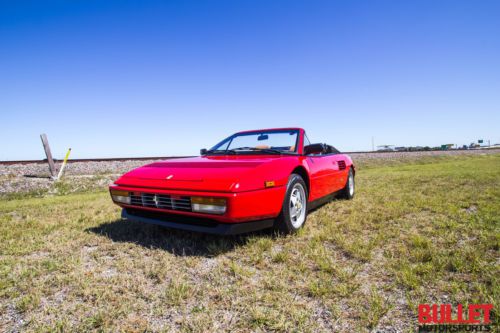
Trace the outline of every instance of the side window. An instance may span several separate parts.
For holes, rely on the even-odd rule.
[[[304,146],[307,146],[311,144],[306,134],[304,132]]]
[[[228,149],[228,147],[232,140],[228,140],[228,141],[224,143],[219,147],[218,146],[218,150],[224,150]]]

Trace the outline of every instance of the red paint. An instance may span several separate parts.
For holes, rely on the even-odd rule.
[[[420,304],[418,308],[418,320],[420,324],[491,324],[490,313],[493,308],[492,304],[470,304],[466,310],[462,304],[458,304],[456,310],[454,310],[452,304],[440,304],[439,306],[435,304],[431,305],[427,304]]]
[[[277,217],[282,207],[288,179],[295,168],[303,168],[309,177],[309,202],[342,189],[346,185],[349,168],[354,167],[351,158],[344,154],[336,154],[320,156],[302,156],[305,130],[298,128],[285,128],[299,130],[299,140],[298,155],[274,155],[270,154],[254,155],[217,155],[188,158],[171,159],[167,161],[157,162],[138,168],[127,173],[117,180],[113,189],[142,192],[171,194],[182,196],[210,196],[225,197],[227,201],[227,212],[222,215],[212,215],[180,211],[161,210],[154,208],[139,208],[148,210],[161,211],[182,215],[209,217],[220,222],[232,223]],[[265,181],[274,181],[276,186],[269,188],[265,187]],[[340,170],[338,164],[340,160],[344,160],[347,168]],[[128,205],[119,204],[124,208]]]

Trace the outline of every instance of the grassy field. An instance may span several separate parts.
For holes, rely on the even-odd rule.
[[[120,221],[118,208],[112,204],[106,192],[86,192],[67,195],[23,198],[14,196],[0,200],[0,331],[177,331],[186,332],[241,331],[360,332],[376,330],[385,331],[415,331],[417,324],[416,306],[420,303],[493,303],[498,310],[500,297],[499,270],[500,216],[500,154],[485,156],[435,157],[403,163],[378,161],[358,165],[357,194],[353,201],[336,200],[312,212],[304,229],[298,235],[283,237],[264,232],[238,237],[219,237],[169,230],[154,226]]]

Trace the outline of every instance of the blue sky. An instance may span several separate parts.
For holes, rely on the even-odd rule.
[[[415,145],[466,144],[481,138],[500,144],[500,1],[292,1],[82,1],[0,1],[0,141],[0,160],[45,158],[38,134],[47,132],[54,156],[61,159],[70,146],[73,158],[176,155],[196,154],[203,147],[209,147],[234,132],[247,129],[294,126],[304,127],[312,141],[329,143],[345,151],[371,149],[371,137],[375,136],[375,144]]]

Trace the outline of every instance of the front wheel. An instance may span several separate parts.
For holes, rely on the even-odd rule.
[[[280,232],[287,234],[294,233],[300,229],[304,224],[307,218],[307,198],[308,198],[306,185],[302,177],[297,174],[292,174],[289,178],[287,189],[281,213],[275,222],[275,228]]]

